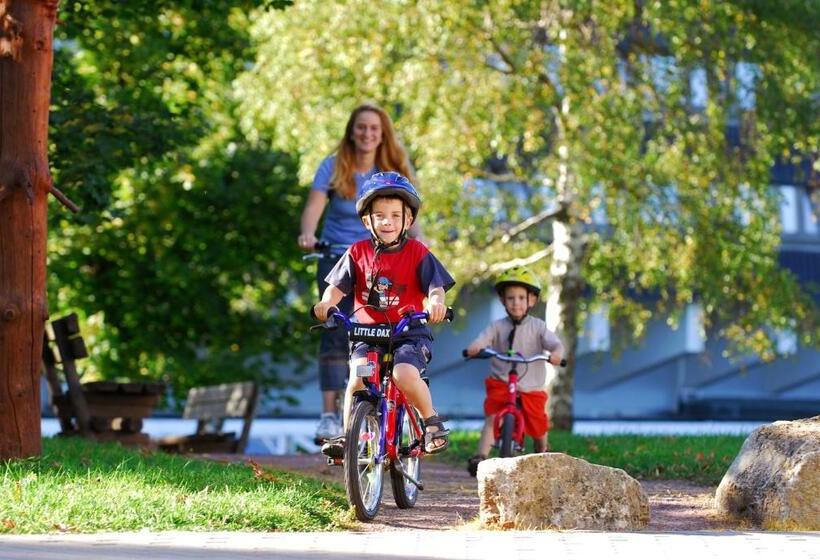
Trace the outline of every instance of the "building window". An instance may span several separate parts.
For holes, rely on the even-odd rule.
[[[782,228],[784,234],[796,234],[800,232],[799,223],[799,209],[797,192],[795,187],[791,186],[781,186],[779,189],[781,200],[781,204],[780,213]]]

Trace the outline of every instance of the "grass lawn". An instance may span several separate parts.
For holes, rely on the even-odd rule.
[[[343,488],[277,471],[271,471],[250,465],[232,465],[123,448],[116,444],[96,444],[75,438],[43,440],[43,454],[39,458],[0,462],[0,533],[41,533],[57,531],[83,532],[152,530],[229,531],[317,531],[338,529],[347,525],[350,518]]]
[[[574,435],[567,432],[551,431],[549,435],[551,450],[564,453],[597,464],[620,468],[635,478],[646,479],[685,479],[704,484],[717,485],[736,456],[746,436],[713,435],[693,436],[659,436],[625,435],[591,436]],[[479,433],[473,432],[455,432],[451,434],[451,447],[440,456],[445,462],[466,466],[467,459],[476,453]],[[527,438],[527,452],[532,452],[532,442]]]

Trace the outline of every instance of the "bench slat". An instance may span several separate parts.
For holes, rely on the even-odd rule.
[[[241,418],[246,416],[255,403],[255,384],[251,382],[241,382],[204,387],[192,388],[189,392],[183,417],[189,419]]]

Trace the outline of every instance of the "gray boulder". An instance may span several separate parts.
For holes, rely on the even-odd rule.
[[[483,527],[510,529],[567,529],[630,530],[644,528],[649,520],[648,499],[639,483],[620,469],[597,465],[560,453],[540,453],[511,458],[497,458],[484,461],[479,464],[477,473],[480,502],[480,522]]]
[[[820,530],[820,415],[812,418],[793,421],[781,421],[756,429],[745,441],[739,453],[724,476],[716,492],[715,507],[718,513],[730,518],[747,521],[764,528],[775,529],[791,529]]]

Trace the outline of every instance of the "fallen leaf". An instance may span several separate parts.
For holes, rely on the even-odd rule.
[[[257,463],[253,459],[248,459],[248,463],[251,467],[253,471],[255,478],[265,480],[271,482],[275,482],[276,478],[273,474],[269,472],[264,469]]]
[[[4,519],[2,523],[4,528],[7,529],[11,530],[16,528],[16,524],[13,520],[6,518],[8,519]]]

